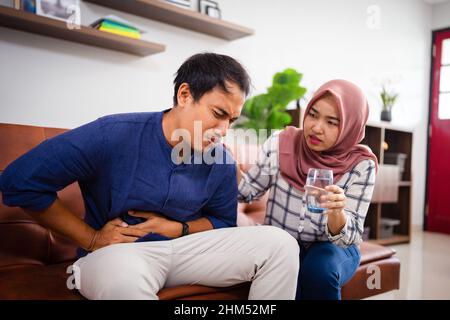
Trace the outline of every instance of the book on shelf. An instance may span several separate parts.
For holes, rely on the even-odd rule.
[[[135,39],[141,39],[141,34],[145,32],[140,29],[130,22],[122,18],[112,15],[110,15],[99,19],[93,22],[90,26],[97,29],[102,31],[111,33],[122,36],[129,37]]]
[[[135,39],[140,39],[141,36],[140,33],[136,33],[127,31],[123,31],[119,29],[112,28],[105,26],[101,25],[98,29],[99,30],[127,37]]]

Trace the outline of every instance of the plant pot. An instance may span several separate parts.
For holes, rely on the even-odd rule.
[[[383,110],[381,113],[380,119],[383,121],[386,121],[390,122],[392,119],[391,111],[389,110]]]

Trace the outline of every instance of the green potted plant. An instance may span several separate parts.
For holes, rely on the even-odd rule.
[[[380,117],[382,121],[391,121],[392,119],[392,113],[391,115],[392,108],[395,103],[396,102],[398,97],[398,93],[391,92],[387,90],[385,86],[383,84],[382,88],[382,92],[381,90],[380,95],[383,105],[381,115],[381,117]]]
[[[247,100],[244,105],[242,113],[243,117],[243,121],[236,123],[235,128],[255,129],[257,131],[260,129],[266,129],[269,131],[275,129],[281,129],[292,122],[291,116],[286,112],[286,108],[290,102],[298,100],[306,93],[307,89],[299,85],[303,75],[292,68],[288,68],[281,72],[276,73],[273,78],[272,86],[268,88],[266,93],[257,95]]]

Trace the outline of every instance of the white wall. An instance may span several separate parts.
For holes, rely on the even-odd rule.
[[[149,30],[143,38],[167,45],[167,52],[143,58],[34,35],[0,27],[0,122],[31,124],[72,128],[106,114],[124,112],[160,110],[171,106],[172,92],[172,76],[180,64],[191,54],[202,51],[213,51],[232,55],[245,64],[254,81],[255,93],[263,91],[270,84],[273,73],[292,66],[304,74],[304,85],[312,92],[322,83],[333,78],[344,78],[357,83],[366,91],[371,107],[371,120],[379,119],[380,106],[377,83],[383,78],[395,78],[394,88],[400,92],[400,99],[393,111],[393,123],[413,128],[415,133],[413,156],[414,186],[413,191],[413,224],[422,224],[425,177],[426,137],[432,9],[421,0],[281,0],[277,1],[239,0],[219,0],[224,19],[254,28],[257,32],[254,36],[230,42],[82,2],[82,23],[87,24],[101,16],[113,13],[135,22]],[[381,13],[380,29],[370,29],[367,24],[368,17],[367,8],[375,4]]]
[[[445,2],[434,5],[432,9],[432,28],[433,30],[446,28],[450,28],[450,2]]]

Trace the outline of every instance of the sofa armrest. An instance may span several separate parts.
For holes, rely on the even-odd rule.
[[[361,299],[398,289],[400,285],[400,261],[395,256],[370,262],[359,266],[355,274],[342,288],[342,299],[349,300]],[[378,284],[376,277],[380,278]]]

